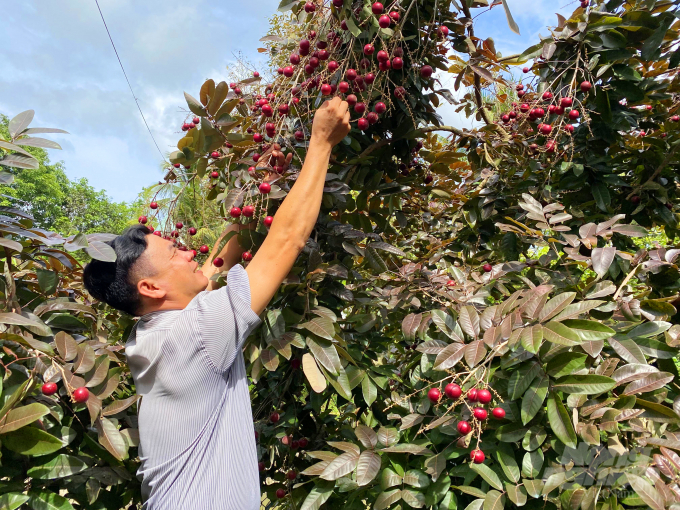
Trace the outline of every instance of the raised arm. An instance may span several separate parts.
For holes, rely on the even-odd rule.
[[[246,269],[249,278],[251,293],[251,309],[258,314],[263,311],[291,269],[297,257],[303,248],[317,220],[322,199],[324,184],[332,148],[344,138],[350,131],[348,103],[337,97],[325,102],[317,111],[313,120],[312,135],[304,164],[296,182],[278,210],[267,237]]]

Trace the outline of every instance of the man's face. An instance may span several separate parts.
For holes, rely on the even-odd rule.
[[[147,235],[147,247],[142,257],[146,259],[142,262],[152,268],[153,277],[143,278],[156,287],[155,295],[148,295],[146,285],[138,286],[140,293],[152,299],[163,299],[180,302],[184,301],[188,302],[201,291],[205,290],[209,282],[207,277],[200,271],[199,264],[194,260],[193,252],[179,250],[173,242],[154,235]]]

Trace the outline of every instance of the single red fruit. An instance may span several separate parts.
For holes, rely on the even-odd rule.
[[[254,153],[252,156],[253,161],[256,162],[260,159],[260,154],[258,153]]]
[[[467,399],[471,402],[476,402],[478,397],[478,392],[476,389],[472,389],[468,391],[467,395]]]
[[[493,268],[491,265],[491,264],[486,263],[488,264],[484,264],[483,269],[486,272],[491,272]]]
[[[541,133],[545,135],[549,135],[550,134],[552,130],[552,126],[549,124],[542,124],[539,129]]]
[[[669,119],[673,122],[677,122],[680,121],[680,116],[676,115],[674,115]]]
[[[571,124],[566,124],[564,127],[565,130],[570,133],[573,133],[575,129],[573,125]]]
[[[502,115],[501,119],[504,123],[508,123],[510,120],[510,119],[509,115],[505,114],[503,115]]]
[[[366,110],[366,105],[362,102],[358,103],[356,103],[354,107],[354,111],[358,114],[363,114]]]
[[[394,94],[398,99],[402,99],[402,100],[406,97],[407,93],[405,88],[401,86],[399,86],[394,89]]]
[[[212,171],[211,174],[211,178],[215,179],[219,177],[219,172],[215,171]]]
[[[425,78],[429,78],[432,76],[433,72],[433,68],[428,65],[424,65],[426,66],[421,67],[420,72],[421,77]]]
[[[376,57],[379,62],[384,62],[388,60],[389,60],[389,55],[386,51],[382,50],[381,50],[377,53]]]
[[[277,72],[279,75],[283,75],[283,68],[281,67],[280,66],[277,70]]]
[[[640,203],[641,199],[639,196],[635,195],[636,196],[632,196],[630,200],[633,204],[637,204],[636,205]]]
[[[554,153],[556,149],[556,142],[553,140],[549,140],[546,144],[545,146],[548,153]]]
[[[473,414],[476,419],[480,420],[484,420],[487,418],[488,414],[486,410],[478,407],[474,409]]]
[[[379,117],[377,113],[373,112],[369,112],[366,117],[370,125],[376,124],[379,121]]]
[[[352,81],[356,79],[357,77],[357,73],[355,69],[348,69],[346,72],[345,76],[348,81]]]
[[[42,393],[47,396],[52,395],[57,392],[58,387],[56,383],[52,382],[48,382],[44,384],[43,384],[41,388]]]
[[[308,445],[308,439],[303,437],[299,440],[299,444],[300,448],[306,448]]]
[[[399,12],[395,11],[391,11],[389,14],[390,17],[396,22],[397,22],[400,20],[400,16]]]
[[[150,203],[149,206],[152,209],[157,209],[158,207],[158,206],[157,202],[154,201]]]
[[[402,69],[403,67],[403,59],[399,57],[394,57],[392,60],[391,65],[393,69],[398,70]]]
[[[195,249],[193,249],[189,251],[193,252],[192,253],[194,259],[197,255],[197,253]]]
[[[424,181],[424,182],[426,185],[432,183],[433,181],[434,180],[432,175],[430,174],[429,174],[425,176]]]
[[[485,458],[485,457],[484,453],[480,450],[475,450],[471,452],[470,457],[473,462],[477,464],[480,464],[484,462]]]
[[[441,391],[437,388],[431,388],[428,392],[427,396],[429,400],[433,403],[438,403],[441,398]]]
[[[378,22],[380,27],[383,28],[388,28],[391,24],[392,20],[391,19],[388,15],[381,15]]]
[[[453,399],[457,399],[462,395],[462,391],[459,385],[454,383],[448,383],[445,388],[445,393],[448,398]],[[449,283],[453,282],[454,286],[456,284],[452,279]]]
[[[271,189],[271,185],[268,183],[264,182],[259,185],[259,189],[260,193],[265,194],[266,194],[270,193]]]
[[[551,92],[547,91],[545,91],[542,96],[542,99],[545,100],[549,100],[553,98],[553,94]]]
[[[443,38],[447,37],[449,33],[449,29],[447,26],[443,25],[438,28],[438,35]]]
[[[179,168],[181,165],[178,163],[176,163],[172,165],[176,168]]]
[[[266,227],[270,227],[272,225],[273,221],[273,217],[272,216],[268,216],[264,218],[263,223]]]
[[[261,461],[259,462],[258,463],[258,469],[261,473],[262,472],[265,470],[265,463]]]
[[[251,174],[251,175],[255,173],[256,172],[256,168],[253,166],[249,167],[248,170],[249,174]]]
[[[592,84],[591,83],[587,81],[583,81],[580,85],[581,91],[588,93],[592,88]]]
[[[343,7],[344,0],[333,0],[333,5],[337,8],[339,8]]]
[[[280,488],[276,490],[276,497],[279,499],[281,499],[285,497],[286,496],[286,492],[285,490]]]
[[[523,103],[520,107],[520,111],[524,113],[528,112],[531,109],[529,105],[525,103]]]
[[[349,105],[352,106],[356,105],[358,100],[356,96],[357,95],[351,94],[347,96],[346,100]]]
[[[138,222],[141,224],[146,224],[148,220],[147,216],[141,216],[138,218]]]
[[[297,473],[295,470],[291,470],[287,472],[286,476],[288,480],[293,480],[297,477]]]
[[[199,124],[200,122],[200,118],[198,117],[194,117],[192,120],[193,124]]]
[[[258,78],[260,76],[259,73],[260,72],[254,71],[253,73],[253,77]]]
[[[378,15],[382,14],[384,10],[384,8],[383,4],[379,2],[376,2],[372,4],[372,10],[373,14]]]
[[[569,113],[569,117],[570,119],[575,120],[579,118],[580,117],[580,113],[578,110],[574,109],[572,109]]]
[[[316,8],[315,4],[311,2],[306,2],[304,8],[305,12],[310,13],[315,12]]]
[[[200,253],[205,254],[206,254],[210,251],[208,246],[206,245],[202,245],[199,249]]]
[[[466,421],[460,421],[457,425],[457,429],[460,434],[463,435],[467,435],[472,429],[471,425]]]
[[[521,90],[517,92],[517,96],[520,98],[522,98],[524,96],[526,92],[523,90]]]
[[[279,421],[280,417],[279,413],[275,412],[272,412],[270,416],[270,420],[272,423],[276,423]]]
[[[487,404],[491,402],[492,398],[492,396],[488,389],[482,389],[478,390],[477,397],[479,402],[483,404]]]
[[[291,443],[292,439],[290,436],[286,435],[284,435],[281,439],[281,443],[284,445],[288,446]]]
[[[523,73],[528,73],[530,71],[529,67],[524,67],[523,69]]]
[[[270,104],[266,104],[262,106],[262,112],[266,117],[270,117],[273,116],[273,109]]]
[[[230,210],[230,216],[234,218],[237,218],[241,216],[241,209],[238,207],[232,207]]]
[[[291,443],[291,449],[295,450],[299,448],[299,441],[297,440],[293,440]]]
[[[257,143],[259,143],[263,142],[264,138],[260,133],[254,133],[253,136],[253,141]]]
[[[328,96],[329,95],[332,93],[332,89],[330,85],[328,84],[323,84],[321,88],[321,91],[322,95]]]
[[[73,393],[73,399],[78,403],[83,403],[87,401],[89,397],[89,391],[86,387],[81,387],[76,389]]]
[[[449,280],[446,285],[450,287],[456,286],[456,282],[453,280]]]
[[[494,418],[498,419],[502,419],[505,418],[506,413],[504,409],[499,407],[497,407],[492,410],[492,414]]]
[[[252,205],[245,205],[247,206],[243,207],[242,214],[247,217],[251,217],[253,216],[255,211],[255,207]]]
[[[159,231],[153,231],[152,233],[157,236],[160,237],[162,236],[161,232]]]
[[[374,53],[375,49],[375,47],[371,44],[367,44],[364,46],[363,53],[366,55],[371,55]]]
[[[381,114],[385,112],[386,111],[386,107],[385,103],[381,102],[377,102],[374,107],[374,111],[378,114]]]
[[[588,7],[590,3],[590,0],[582,0],[581,3],[581,7],[584,9]]]
[[[182,229],[184,225],[183,224],[182,222],[176,222],[176,228],[178,229]]]
[[[238,87],[234,88],[233,90],[236,95],[240,95],[242,92],[242,90]]]
[[[330,72],[334,72],[339,68],[339,64],[335,61],[330,61],[327,66],[327,67]]]
[[[357,125],[360,130],[364,131],[369,128],[369,123],[368,119],[364,118],[360,118],[357,122]]]
[[[197,229],[193,227],[190,227],[188,231],[190,235],[194,236],[197,232]]]
[[[561,98],[560,102],[560,106],[565,108],[567,107],[571,107],[573,103],[573,101],[572,99],[568,97],[563,97],[565,98]]]
[[[216,257],[213,261],[213,265],[219,268],[220,266],[221,268],[224,264],[224,260],[221,258],[220,257]]]

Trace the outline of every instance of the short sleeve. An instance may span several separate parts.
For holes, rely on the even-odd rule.
[[[216,290],[204,292],[198,297],[196,309],[198,314],[197,320],[203,346],[211,362],[218,371],[225,372],[230,368],[234,360],[250,333],[260,322],[260,318],[251,308],[251,294],[248,276],[242,265],[235,265],[228,273],[226,286]]]

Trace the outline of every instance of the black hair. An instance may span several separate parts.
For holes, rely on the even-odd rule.
[[[145,267],[141,267],[138,262],[148,245],[146,236],[152,232],[146,226],[139,224],[128,228],[120,235],[106,243],[114,249],[117,258],[115,262],[106,262],[94,259],[85,266],[83,272],[83,280],[85,288],[96,299],[104,302],[116,309],[135,316],[140,312],[141,300],[136,284],[144,274]]]

